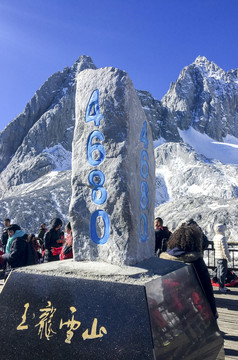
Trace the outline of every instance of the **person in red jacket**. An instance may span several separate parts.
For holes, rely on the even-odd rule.
[[[73,244],[73,238],[72,234],[71,225],[69,221],[65,227],[65,231],[67,234],[66,240],[62,248],[62,250],[60,256],[60,260],[69,259],[69,258],[73,258],[73,252],[72,248]]]

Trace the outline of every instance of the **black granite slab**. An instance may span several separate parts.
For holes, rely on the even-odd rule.
[[[106,282],[93,280],[49,276],[12,272],[0,295],[0,328],[1,358],[7,360],[24,360],[29,359],[33,360],[90,359],[113,359],[140,360],[153,359],[153,345],[147,303],[144,286]]]
[[[188,265],[183,262],[179,261],[172,261],[159,258],[155,256],[151,258],[143,261],[135,265],[132,266],[135,267],[139,267],[137,268],[148,270],[151,274],[152,275],[156,275],[163,276],[167,274],[187,266]]]
[[[171,272],[159,278],[146,283],[146,290],[154,343],[155,359],[162,360],[174,359],[195,360],[215,360],[222,346],[223,342],[222,338],[208,302],[198,280],[193,266],[186,266]]]

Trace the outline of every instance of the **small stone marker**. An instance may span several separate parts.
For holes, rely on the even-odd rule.
[[[127,74],[123,71],[113,68],[105,68],[96,70],[86,70],[80,73],[77,79],[76,100],[76,121],[73,144],[72,167],[72,196],[70,208],[70,217],[74,239],[74,259],[78,261],[82,260],[105,261],[110,263],[131,265],[154,256],[154,226],[155,172],[153,142],[151,130],[132,83]]]

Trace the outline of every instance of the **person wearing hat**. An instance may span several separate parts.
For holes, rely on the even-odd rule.
[[[217,277],[219,285],[219,291],[222,293],[226,293],[231,291],[229,289],[225,287],[225,282],[227,271],[227,265],[231,260],[230,254],[229,253],[227,241],[225,235],[226,225],[224,224],[216,224],[214,227],[215,235],[213,238],[214,247],[215,251],[215,258],[217,262]]]
[[[27,234],[21,229],[19,225],[15,224],[11,224],[7,229],[8,233],[8,239],[6,247],[6,251],[4,255],[0,255],[0,260],[1,258],[4,262],[6,266],[5,275],[5,279],[12,269],[17,268],[22,266],[26,266],[27,261],[26,254],[26,249],[27,243],[26,245]]]

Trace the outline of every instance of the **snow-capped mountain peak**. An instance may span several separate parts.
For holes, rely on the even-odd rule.
[[[196,68],[200,70],[204,77],[211,78],[213,78],[217,80],[221,80],[228,81],[225,71],[213,62],[208,61],[206,57],[202,56],[198,56],[195,60],[193,64],[194,64]]]
[[[191,127],[198,131],[207,135],[214,140],[222,142],[228,135],[238,137],[238,86],[237,71],[232,71],[226,72],[215,64],[209,61],[204,57],[199,56],[192,64],[184,68],[181,72],[178,79],[172,83],[168,92],[162,99],[162,106],[168,110],[165,114],[164,121],[165,125],[167,121],[171,124],[171,117],[179,130],[187,130]],[[166,134],[161,135],[167,140]]]

